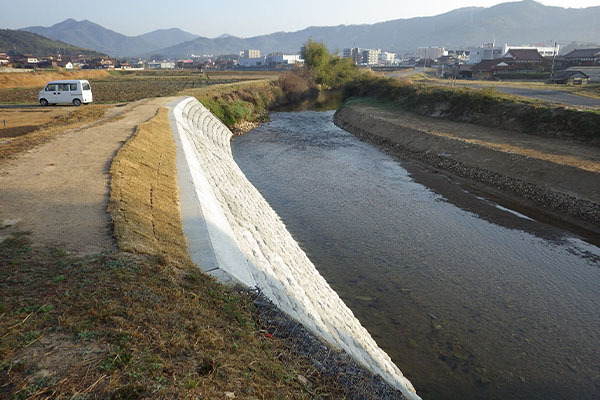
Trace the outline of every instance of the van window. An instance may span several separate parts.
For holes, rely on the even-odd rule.
[[[58,90],[61,91],[69,91],[70,89],[70,85],[68,84],[58,84]]]
[[[70,90],[72,91],[76,91],[77,89],[77,84],[75,83],[71,83],[70,86]]]
[[[91,88],[89,84],[90,83],[83,83],[82,88],[83,86],[83,90],[91,90]]]
[[[56,85],[52,84],[51,85],[47,85],[45,89],[45,91],[56,91]]]

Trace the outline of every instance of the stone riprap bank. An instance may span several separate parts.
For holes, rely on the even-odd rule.
[[[192,260],[204,270],[224,281],[231,281],[258,288],[282,310],[333,346],[343,349],[357,361],[398,389],[409,399],[419,399],[411,383],[406,379],[384,351],[380,349],[367,331],[319,273],[288,231],[276,213],[247,179],[233,159],[230,146],[231,132],[195,98],[186,97],[171,104],[171,123],[178,149],[177,165],[183,224]]]

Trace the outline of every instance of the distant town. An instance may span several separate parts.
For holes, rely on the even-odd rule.
[[[516,45],[487,43],[475,48],[463,49],[448,49],[438,46],[418,47],[415,52],[401,55],[379,49],[345,48],[339,56],[350,60],[358,66],[375,70],[387,70],[421,68],[441,78],[456,79],[497,80],[515,79],[530,80],[544,80],[560,84],[585,84],[589,82],[600,82],[600,48],[585,48],[575,49],[563,55],[559,55],[560,45]],[[223,55],[201,54],[192,54],[182,59],[139,59],[124,58],[72,56],[63,55],[58,51],[54,54],[20,54],[0,53],[0,69],[44,69],[63,68],[67,70],[78,69],[103,69],[127,71],[146,70],[169,70],[182,69],[203,71],[220,70],[292,70],[303,64],[302,50],[295,54],[287,54],[283,52],[274,52],[264,56],[259,49],[245,49],[236,54]]]

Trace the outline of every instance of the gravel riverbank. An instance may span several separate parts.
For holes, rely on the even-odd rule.
[[[281,338],[285,340],[291,352],[299,354],[310,359],[315,371],[321,374],[333,377],[339,386],[345,394],[345,398],[353,400],[401,400],[406,399],[399,390],[394,388],[379,376],[372,373],[356,362],[345,352],[328,345],[278,308],[265,296],[259,291],[252,291],[248,293],[254,297],[255,313],[255,318],[258,326],[265,332],[265,336]],[[307,377],[299,377],[300,381]]]

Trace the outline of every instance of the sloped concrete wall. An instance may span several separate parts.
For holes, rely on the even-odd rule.
[[[411,383],[406,379],[384,351],[379,348],[366,330],[320,274],[292,237],[278,216],[262,196],[246,178],[233,159],[230,146],[231,132],[196,99],[187,96],[171,105],[171,123],[178,149],[178,178],[180,182],[182,218],[192,258],[201,268],[222,280],[238,282],[250,287],[257,287],[282,310],[332,345],[343,349],[356,360],[397,388],[409,399],[419,399]]]

